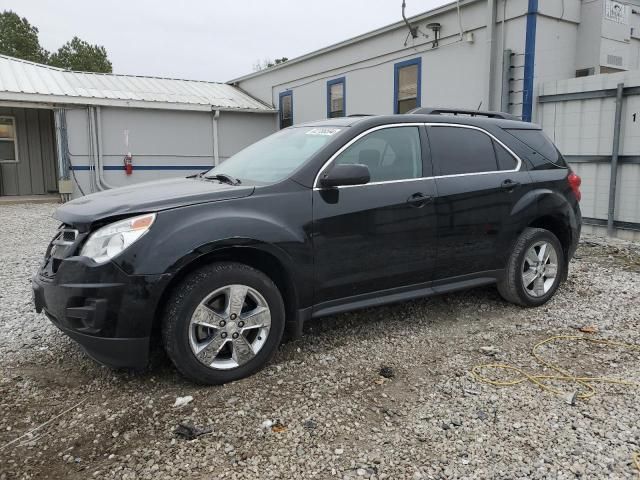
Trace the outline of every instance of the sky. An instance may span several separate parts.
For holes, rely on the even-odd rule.
[[[116,73],[157,76],[214,81],[227,81],[251,72],[258,61],[283,57],[293,58],[400,20],[402,0],[187,0],[180,1],[152,0],[0,0],[0,10],[13,10],[39,29],[40,42],[46,50],[54,51],[75,35],[91,43],[104,45]],[[447,3],[452,0],[407,0],[407,15],[414,15]]]

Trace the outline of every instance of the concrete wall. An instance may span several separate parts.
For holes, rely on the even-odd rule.
[[[588,219],[607,220],[610,174],[610,160],[612,152],[614,131],[615,98],[562,101],[543,103],[538,106],[540,123],[543,128],[554,141],[563,154],[569,158],[572,169],[582,177],[582,198],[581,205],[583,216]],[[620,141],[620,162],[617,179],[615,220],[635,224],[640,228],[640,164],[640,95],[624,97]],[[640,86],[640,70],[631,72],[599,75],[551,82],[547,82],[541,86],[541,95],[547,95],[615,89],[620,81],[627,87]],[[620,229],[617,234],[622,237],[640,239],[640,233],[629,229]]]
[[[103,155],[105,169],[104,180],[115,187],[176,176],[185,176],[211,168],[214,163],[213,122],[213,112],[132,109],[101,107]],[[230,112],[221,112],[218,122],[219,154],[221,162],[243,148],[275,131],[276,123],[274,114]],[[68,109],[66,115],[70,157],[75,175],[85,194],[91,193],[88,167],[90,163],[91,139],[88,129],[89,122],[88,109]],[[126,175],[123,168],[123,158],[127,152],[132,152],[134,169],[133,175]],[[75,195],[81,194],[76,190]]]
[[[0,116],[14,117],[18,155],[18,161],[14,163],[0,163],[0,191],[2,195],[25,195],[44,194],[57,192],[57,182],[55,156],[55,145],[53,125],[53,111],[46,109],[36,109],[0,107]]]

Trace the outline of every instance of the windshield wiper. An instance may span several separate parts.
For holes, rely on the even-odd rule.
[[[205,170],[205,171],[195,174],[184,177],[186,178],[201,178],[210,170]]]
[[[216,180],[233,185],[239,185],[241,184],[241,180],[233,177],[229,175],[222,173],[217,173],[217,174],[206,176],[204,176],[205,179]]]

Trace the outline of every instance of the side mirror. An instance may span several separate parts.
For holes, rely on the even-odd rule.
[[[340,164],[338,165],[334,165],[329,171],[324,173],[320,178],[320,186],[326,188],[331,188],[348,185],[360,185],[368,183],[370,180],[370,173],[368,167],[362,164]]]

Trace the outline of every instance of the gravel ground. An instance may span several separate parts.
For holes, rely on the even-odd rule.
[[[567,395],[555,395],[525,382],[508,388],[478,383],[469,372],[476,364],[504,362],[537,374],[546,373],[531,356],[531,346],[552,335],[579,335],[640,344],[640,245],[592,238],[581,244],[568,281],[548,305],[532,311],[504,303],[492,287],[337,316],[307,326],[304,338],[283,345],[270,365],[256,376],[221,387],[197,387],[183,380],[164,358],[150,372],[136,375],[100,367],[31,308],[30,280],[57,225],[51,218],[54,205],[17,205],[0,207],[0,285],[0,478],[149,479],[192,478],[198,479],[337,478],[417,479],[424,478],[638,478],[631,456],[640,449],[639,387],[597,384],[595,397],[569,404],[576,384],[555,384]],[[640,382],[640,353],[585,344],[545,346],[540,352],[548,359],[580,375],[610,376]],[[183,421],[212,431],[191,441],[177,437],[173,430]],[[173,408],[176,397],[190,395],[194,400],[181,408]],[[9,443],[45,422],[50,422],[17,442]],[[598,327],[595,334],[580,333],[584,326]]]

